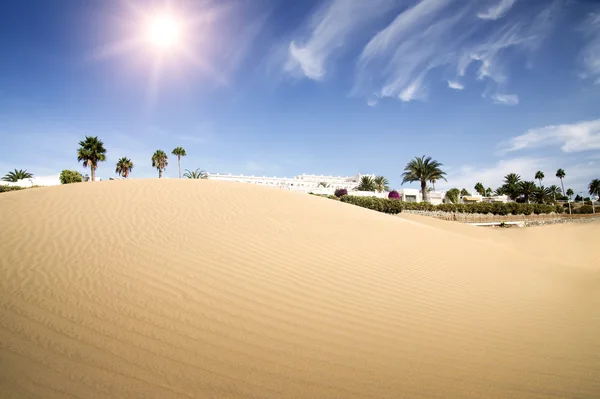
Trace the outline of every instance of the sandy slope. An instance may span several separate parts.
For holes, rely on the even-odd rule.
[[[600,296],[598,272],[545,261],[541,265],[534,255],[492,239],[473,238],[438,227],[386,215],[321,198],[241,184],[185,180],[100,182],[0,194],[0,397],[5,398],[590,398],[600,397]]]
[[[600,271],[600,257],[596,249],[599,245],[600,220],[588,223],[572,223],[522,228],[515,227],[507,229],[499,229],[485,228],[412,214],[400,214],[400,218],[440,229],[455,234],[461,234],[471,238],[490,241],[521,253],[526,252],[534,256],[536,263],[541,264],[546,262],[551,265],[559,264],[596,271]]]

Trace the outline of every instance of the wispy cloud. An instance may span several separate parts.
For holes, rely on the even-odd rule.
[[[394,1],[386,0],[328,0],[312,17],[308,28],[309,34],[306,40],[294,40],[289,43],[287,60],[283,69],[289,73],[315,80],[323,80],[327,70],[327,61],[337,52],[342,49],[351,36],[375,18],[385,14],[394,5]]]
[[[525,133],[519,136],[514,137],[506,143],[501,144],[501,153],[506,153],[526,149],[553,146],[559,146],[563,152],[569,153],[600,149],[600,119],[595,120],[583,121],[573,124],[553,125],[529,130]]]
[[[501,0],[493,6],[488,8],[485,12],[478,13],[478,17],[482,19],[486,19],[495,20],[500,18],[504,16],[513,6],[516,0]]]
[[[457,81],[448,80],[448,87],[452,89],[458,90],[462,90],[464,89],[464,85]]]
[[[581,53],[581,57],[584,69],[585,70],[584,77],[588,77],[593,78],[596,84],[600,84],[600,10],[597,11],[599,12],[590,14],[584,23],[582,29],[587,41]]]
[[[479,5],[477,1],[420,0],[404,10],[387,26],[376,34],[363,49],[357,64],[357,77],[352,94],[362,96],[396,97],[403,101],[423,98],[412,94],[428,88],[427,76],[432,69],[443,67],[455,70],[458,77],[467,77],[470,64],[477,63],[476,78],[480,80],[488,79],[492,83],[502,86],[508,82],[507,64],[514,62],[515,49],[526,57],[539,48],[554,26],[552,17],[560,11],[562,0],[531,7],[526,12],[505,18],[501,23],[478,17],[476,12]],[[506,12],[513,3],[499,2],[494,9]],[[448,88],[457,89],[465,84],[451,79],[448,83]]]
[[[492,100],[497,104],[508,105],[516,105],[519,103],[519,99],[517,95],[511,94],[500,94],[498,93],[491,96]]]

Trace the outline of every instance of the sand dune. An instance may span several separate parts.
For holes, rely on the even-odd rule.
[[[385,215],[327,199],[243,184],[187,180],[131,180],[72,185],[1,194],[0,199],[0,398],[582,398],[600,398],[600,296],[598,271],[540,258],[530,246],[509,245],[510,237],[469,236],[452,225],[441,227]],[[585,253],[580,259],[594,259],[591,247],[573,247],[566,234],[560,243],[568,259],[575,259],[574,248]],[[544,230],[529,230],[532,244]],[[568,226],[573,230],[591,231],[589,226]]]

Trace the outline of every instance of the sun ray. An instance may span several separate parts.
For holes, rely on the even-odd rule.
[[[136,68],[145,68],[148,76],[146,91],[146,98],[151,104],[157,100],[161,85],[165,84],[166,70],[175,70],[182,74],[186,63],[193,69],[208,76],[218,85],[227,85],[228,81],[224,73],[216,69],[206,58],[214,42],[207,36],[211,26],[231,9],[230,5],[223,4],[207,6],[189,3],[191,9],[186,9],[169,1],[163,1],[159,6],[155,3],[151,6],[146,2],[127,0],[121,0],[121,11],[110,30],[111,35],[124,38],[116,40],[97,49],[90,58],[96,61],[114,57],[130,57]]]

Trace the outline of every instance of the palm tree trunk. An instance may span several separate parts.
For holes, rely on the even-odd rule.
[[[565,193],[564,186],[563,181],[563,180],[564,179],[560,178],[562,190],[563,196]],[[571,215],[572,214],[571,209],[570,201],[568,201],[569,214]],[[556,199],[555,200],[556,202]]]
[[[423,202],[427,202],[427,189],[426,184],[427,182],[423,180],[422,182],[421,180],[421,184],[422,200]]]
[[[163,170],[159,169],[159,179],[162,178],[162,171]]]
[[[95,169],[94,165],[91,165],[91,181],[94,182],[95,180]]]
[[[182,156],[178,155],[178,164],[179,174],[179,178],[183,177],[181,176],[181,172],[180,157]]]
[[[432,182],[433,191],[435,192],[435,182]]]

